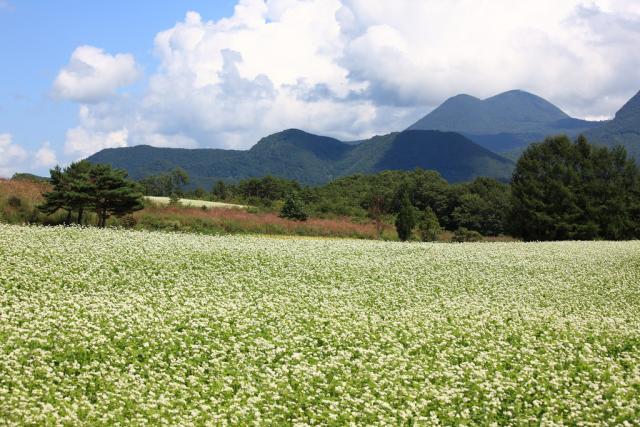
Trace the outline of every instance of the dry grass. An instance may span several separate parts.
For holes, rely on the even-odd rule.
[[[37,210],[37,206],[43,201],[43,193],[50,189],[50,185],[46,183],[21,180],[14,180],[0,179],[0,221],[16,224],[34,222],[42,222],[47,219]]]
[[[50,184],[23,180],[9,180],[0,178],[0,201],[7,201],[12,196],[18,197],[25,201],[29,201],[37,204],[43,200],[42,194],[51,188]]]
[[[353,222],[347,218],[331,219],[324,219],[312,218],[304,222],[294,221],[281,218],[276,213],[250,213],[241,209],[217,208],[204,210],[195,208],[175,207],[150,207],[134,215],[140,228],[169,229],[216,233],[229,233],[284,234],[310,236],[347,237],[373,239],[378,237],[375,225],[371,223],[361,224]],[[395,238],[395,230],[388,224],[383,232],[383,238]]]

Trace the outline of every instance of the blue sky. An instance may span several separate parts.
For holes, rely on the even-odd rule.
[[[635,0],[493,0],[489,3],[472,0],[323,0],[154,1],[0,0],[0,177],[22,170],[43,174],[54,164],[66,164],[105,148],[144,144],[173,147],[249,148],[264,135],[292,127],[345,139],[355,139],[401,130],[451,96],[464,92],[482,98],[512,89],[523,89],[545,97],[575,117],[600,119],[609,117],[640,89],[640,4]]]
[[[80,45],[99,46],[110,52],[131,52],[144,69],[152,69],[158,61],[153,52],[153,38],[159,30],[172,27],[177,22],[183,19],[187,10],[199,10],[203,17],[216,20],[232,14],[235,1],[179,0],[132,1],[112,0],[106,2],[73,0],[42,1],[38,0],[0,0],[0,51],[3,57],[0,73],[0,133],[11,133],[15,142],[19,142],[26,150],[36,150],[45,141],[50,141],[53,146],[61,146],[65,138],[65,132],[77,123],[78,105],[63,99],[57,99],[51,95],[52,84],[59,70],[68,62],[70,53]],[[138,90],[145,85],[143,81],[138,83]],[[38,172],[44,172],[47,168],[39,168]]]

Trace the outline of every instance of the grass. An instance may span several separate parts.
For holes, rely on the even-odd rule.
[[[259,234],[357,238],[366,239],[375,239],[379,236],[373,223],[360,224],[354,222],[347,218],[327,219],[312,218],[303,222],[280,218],[277,214],[269,212],[261,212],[253,213],[240,209],[216,208],[204,210],[196,208],[174,207],[148,207],[134,215],[137,229],[192,232],[204,234]],[[386,225],[383,231],[383,239],[398,239],[392,226]]]
[[[425,425],[634,425],[640,417],[640,242],[490,243],[445,245],[348,240],[205,236],[72,227],[48,228],[0,225],[0,362],[0,418],[6,424],[31,425]]]
[[[25,180],[10,180],[0,178],[0,222],[16,224],[33,223],[57,224],[61,222],[63,217],[62,215],[55,215],[48,217],[38,211],[37,206],[43,202],[42,194],[51,188],[49,184],[40,182],[36,182]]]
[[[366,239],[375,239],[379,237],[374,225],[370,223],[361,224],[346,218],[324,219],[312,218],[304,222],[293,221],[280,218],[276,213],[253,210],[241,205],[185,199],[177,206],[168,206],[168,198],[146,197],[150,203],[142,210],[124,218],[111,218],[107,225],[146,230],[185,232],[214,235],[223,234],[257,234],[355,238]],[[22,180],[0,180],[0,222],[15,224],[61,224],[66,214],[62,212],[47,217],[38,211],[36,206],[43,202],[42,193],[50,190],[48,184]],[[386,240],[398,239],[392,226],[386,225],[381,236]],[[86,224],[95,224],[95,215],[89,212],[85,214]],[[10,205],[9,199],[19,199],[17,208]]]

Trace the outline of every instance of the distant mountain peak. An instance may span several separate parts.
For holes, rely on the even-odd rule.
[[[276,133],[271,135],[293,136],[304,135],[311,135],[311,134],[307,132],[297,128],[290,128]]]
[[[464,94],[457,95],[448,99],[438,107],[409,127],[408,130],[428,130],[451,131],[462,134],[481,146],[497,153],[506,155],[513,159],[517,157],[519,152],[530,143],[543,140],[545,136],[564,133],[573,136],[592,128],[601,124],[572,118],[555,105],[539,96],[521,89],[514,89],[483,99]]]
[[[616,113],[614,119],[604,123],[603,125],[588,132],[585,135],[590,142],[611,147],[621,145],[625,147],[629,155],[640,161],[640,91],[621,107]]]
[[[511,90],[495,95],[484,100],[484,102],[491,103],[500,102],[504,102],[511,103],[509,102],[531,103],[538,104],[559,115],[566,117],[569,116],[550,102],[543,98],[535,94],[519,89]]]
[[[614,120],[628,120],[626,119],[640,120],[640,96],[640,91],[630,99],[616,112]],[[639,120],[638,124],[640,128],[640,121]]]
[[[450,101],[480,101],[482,100],[474,96],[464,93],[463,94],[459,94],[451,97],[446,100],[445,102]]]
[[[498,94],[493,96],[492,98],[506,97],[511,96],[521,96],[534,97],[538,98],[540,97],[530,92],[520,89],[513,89]]]

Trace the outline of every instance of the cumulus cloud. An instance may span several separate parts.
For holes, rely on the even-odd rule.
[[[240,0],[232,16],[216,21],[206,21],[196,12],[188,12],[183,21],[156,35],[154,44],[159,66],[150,76],[146,92],[137,99],[113,93],[129,79],[112,76],[133,74],[93,71],[87,74],[113,77],[83,79],[83,66],[69,66],[63,70],[75,69],[70,98],[92,105],[82,105],[79,126],[68,133],[66,151],[79,155],[110,146],[145,144],[162,146],[248,148],[264,135],[292,126],[349,140],[402,129],[449,97],[462,92],[484,97],[517,87],[545,97],[577,117],[609,116],[640,88],[640,5],[631,0],[542,0],[538,1],[414,0]],[[107,57],[109,61],[92,61],[112,64],[117,58],[98,51],[86,56]],[[119,67],[93,65],[91,69],[109,70]],[[132,57],[125,69],[136,69]]]
[[[534,2],[503,0],[480,2],[473,0],[453,0],[445,2],[438,0],[379,2],[360,0],[344,0],[341,16],[347,16],[344,32],[349,41],[342,62],[354,78],[368,84],[371,95],[377,104],[414,105],[436,105],[449,96],[459,93],[468,93],[481,97],[516,88],[532,91],[555,102],[575,115],[610,114],[638,89],[640,55],[634,47],[640,43],[640,18],[636,1],[605,1],[583,2],[571,0],[543,0]]]
[[[3,132],[0,136],[0,177],[8,178],[17,172],[40,172],[44,168],[49,168],[59,163],[56,154],[56,153],[49,142],[45,142],[35,151],[25,149],[19,144],[15,142],[12,134]]]
[[[65,154],[77,158],[81,158],[86,157],[96,152],[106,148],[111,148],[126,147],[128,139],[128,130],[125,128],[118,130],[106,132],[88,130],[82,127],[77,127],[67,130],[65,148]]]
[[[59,97],[85,103],[92,103],[114,95],[117,89],[131,84],[139,77],[140,73],[133,56],[129,54],[121,54],[111,55],[98,48],[91,46],[80,46],[72,53],[70,61],[59,73],[54,83],[54,93]]]
[[[42,145],[34,154],[34,168],[49,168],[58,164],[56,153],[51,147],[50,142],[46,141]]]
[[[29,154],[22,147],[14,143],[12,135],[8,133],[0,134],[0,177],[9,177],[19,169],[23,162],[27,160]]]

